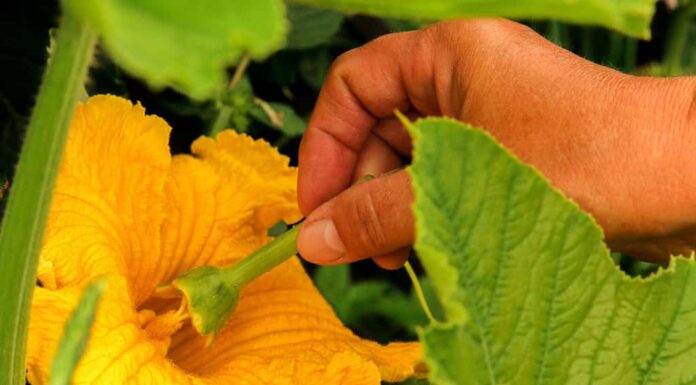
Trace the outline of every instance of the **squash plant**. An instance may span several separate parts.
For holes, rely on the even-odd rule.
[[[693,258],[674,257],[670,267],[647,279],[629,278],[614,267],[596,224],[533,170],[521,163],[482,131],[449,120],[430,118],[407,124],[414,138],[414,161],[411,169],[416,197],[417,238],[415,247],[444,310],[442,318],[420,331],[431,382],[438,384],[559,383],[614,383],[671,384],[695,382],[693,313],[694,307]],[[281,0],[257,0],[250,2],[215,0],[202,5],[195,1],[62,0],[60,24],[24,142],[0,232],[0,383],[11,385],[24,384],[28,315],[36,279],[37,263],[58,168],[77,101],[84,97],[85,77],[98,43],[120,67],[157,89],[170,86],[197,100],[214,101],[223,115],[234,97],[250,98],[242,71],[249,60],[261,60],[284,46],[305,47],[326,37],[288,34],[288,19],[312,21],[311,11],[288,11]],[[549,19],[605,26],[635,37],[648,38],[654,3],[650,0],[555,0],[505,1],[439,0],[405,2],[390,0],[304,0],[296,2],[344,12],[429,20],[457,17],[496,16],[531,19]],[[685,36],[684,28],[693,12],[693,2],[681,5],[665,72],[678,72]],[[61,350],[54,370],[66,379],[79,356],[75,351]],[[93,314],[99,291],[91,288],[75,316]],[[70,322],[64,338],[87,338],[89,322]],[[249,114],[278,127],[265,109],[278,110],[284,108],[260,102]],[[344,16],[338,12],[320,28],[333,31]],[[237,71],[230,81],[226,78],[225,68],[237,64]],[[295,121],[293,134],[301,133],[301,121]]]

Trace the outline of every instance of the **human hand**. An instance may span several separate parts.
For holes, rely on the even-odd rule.
[[[591,213],[604,229],[608,243],[614,250],[661,262],[670,253],[690,253],[696,241],[696,168],[690,166],[690,149],[696,142],[692,111],[696,82],[689,78],[667,79],[633,77],[590,63],[550,43],[526,27],[504,20],[475,20],[438,23],[424,30],[388,35],[342,55],[331,67],[300,148],[299,201],[301,210],[308,217],[297,241],[302,257],[320,264],[345,263],[371,257],[384,268],[399,268],[406,259],[415,233],[410,207],[413,198],[407,173],[403,169],[353,187],[349,186],[366,174],[378,175],[401,168],[410,158],[411,140],[392,112],[397,108],[411,118],[429,115],[453,117],[486,129],[524,161],[538,168],[553,184]]]

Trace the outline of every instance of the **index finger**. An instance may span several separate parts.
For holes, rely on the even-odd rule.
[[[437,113],[437,108],[434,87],[427,79],[431,79],[429,57],[420,52],[423,30],[389,35],[341,55],[332,66],[320,94],[300,147],[298,192],[300,208],[305,215],[350,186],[353,173],[360,153],[373,127],[381,119],[393,116],[393,110],[398,109],[405,112],[415,108],[424,113]]]

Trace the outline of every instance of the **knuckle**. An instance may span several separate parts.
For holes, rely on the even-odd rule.
[[[345,52],[341,54],[335,59],[331,65],[328,70],[327,77],[335,77],[340,76],[346,69],[350,68],[351,64],[359,53],[362,47],[358,47]]]

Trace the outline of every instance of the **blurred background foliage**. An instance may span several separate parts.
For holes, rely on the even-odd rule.
[[[219,101],[194,102],[171,88],[153,92],[142,81],[128,75],[100,51],[91,69],[87,89],[88,94],[111,93],[142,103],[148,112],[163,117],[173,128],[170,146],[173,152],[186,152],[191,141],[202,134],[211,134],[228,127],[265,139],[276,146],[296,163],[299,141],[330,64],[338,55],[384,34],[421,28],[429,23],[354,15],[349,16],[333,11],[292,4],[288,8],[290,31],[284,48],[261,62],[243,63],[229,71],[232,85]],[[58,1],[27,0],[3,2],[0,9],[0,213],[9,188],[21,141],[46,60],[52,30],[58,22]],[[527,22],[530,26],[553,42],[594,62],[638,75],[670,76],[696,73],[696,2],[665,1],[656,4],[657,11],[651,27],[653,40],[641,41],[603,28],[571,25],[559,22]],[[360,335],[382,341],[414,338],[416,327],[428,321],[418,305],[405,271],[386,272],[367,261],[347,266],[308,268],[318,285],[343,321]],[[624,270],[634,275],[646,275],[655,268],[649,264],[635,262],[617,255],[616,260]],[[437,316],[438,311],[428,283],[424,281],[424,288]]]

